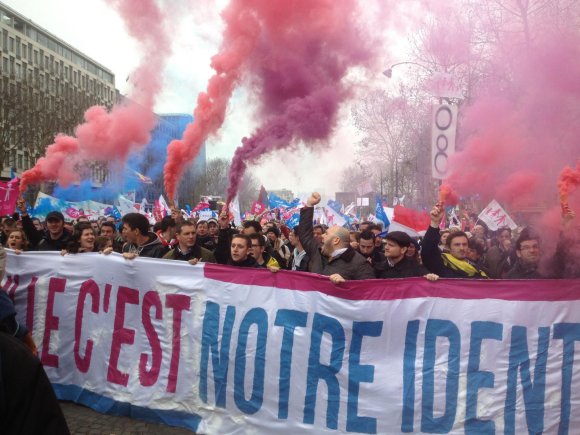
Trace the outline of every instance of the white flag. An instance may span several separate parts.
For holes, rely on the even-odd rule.
[[[512,230],[516,229],[518,227],[515,223],[503,208],[496,200],[492,200],[484,210],[480,214],[478,217],[479,220],[485,223],[490,230],[495,231],[499,229],[499,228],[508,227]]]

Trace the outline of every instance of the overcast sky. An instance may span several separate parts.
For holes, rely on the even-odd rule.
[[[132,39],[125,30],[123,23],[114,10],[110,9],[104,0],[1,0],[6,4],[111,70],[115,73],[116,87],[122,92],[126,91],[126,79],[137,65],[140,56]],[[164,74],[164,90],[156,106],[157,113],[192,113],[198,93],[204,90],[212,71],[209,65],[210,57],[217,52],[221,38],[222,23],[218,13],[228,1],[222,0],[210,2],[183,0],[186,9],[196,12],[190,14],[184,13],[180,22],[175,24],[173,31],[173,55]],[[354,157],[354,147],[358,138],[350,116],[350,105],[343,108],[338,132],[326,151],[314,154],[303,147],[296,151],[279,153],[264,157],[260,163],[247,169],[268,189],[288,188],[297,193],[320,189],[329,194],[340,189],[340,173]],[[207,145],[207,158],[220,157],[231,158],[242,137],[250,136],[257,123],[253,120],[251,96],[242,86],[236,90],[229,106],[225,124],[217,137],[210,139]]]

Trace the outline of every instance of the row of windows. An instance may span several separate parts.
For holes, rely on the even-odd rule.
[[[23,79],[34,80],[40,88],[46,87],[46,91],[60,94],[64,93],[65,85],[70,85],[70,81],[53,78],[45,74],[38,68],[29,68],[26,62],[19,63],[14,57],[9,57],[2,57],[1,72],[4,74],[11,75],[18,79]],[[71,80],[73,84],[110,102],[114,102],[116,94],[114,90],[107,87],[102,83],[85,75],[81,75],[75,70]],[[69,76],[68,72],[65,77]]]
[[[110,73],[97,66],[97,65],[76,53],[49,36],[40,31],[31,25],[20,20],[5,11],[0,10],[0,21],[4,24],[13,28],[31,39],[46,48],[68,60],[72,63],[88,71],[103,80],[114,85],[114,76]],[[13,37],[8,35],[8,31],[4,30],[3,35],[3,48],[25,58],[28,56],[30,61],[32,61],[32,44],[21,44],[19,37]],[[38,51],[34,50],[35,61],[36,60]]]

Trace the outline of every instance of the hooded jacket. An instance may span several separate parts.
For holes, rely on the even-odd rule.
[[[164,246],[155,233],[149,231],[148,236],[148,241],[144,245],[140,246],[135,245],[131,243],[126,243],[123,248],[123,253],[135,253],[142,257],[155,258],[160,258],[164,256],[168,251],[167,247]]]

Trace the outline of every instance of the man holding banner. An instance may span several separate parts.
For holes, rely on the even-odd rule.
[[[468,238],[465,233],[460,231],[452,233],[448,236],[446,243],[450,253],[441,253],[439,246],[440,239],[439,226],[444,215],[443,204],[439,202],[432,209],[430,213],[431,222],[429,227],[426,232],[422,247],[421,257],[426,268],[431,272],[445,278],[487,278],[487,275],[473,264],[467,258]]]

